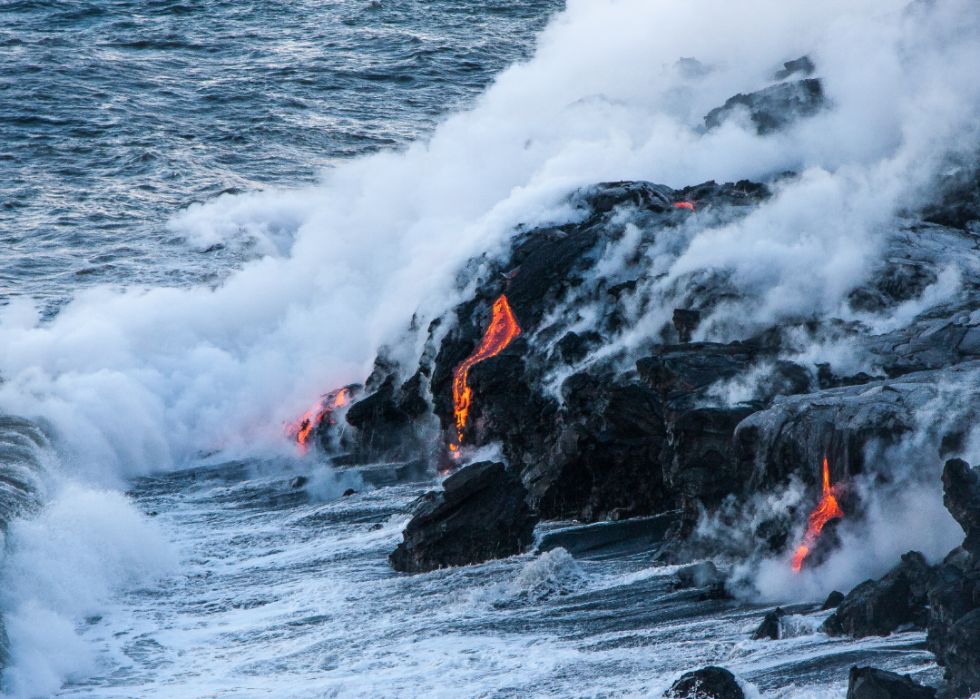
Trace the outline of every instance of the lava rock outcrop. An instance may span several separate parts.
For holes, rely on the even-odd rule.
[[[518,476],[507,470],[504,464],[487,461],[467,466],[445,480],[442,491],[428,492],[415,507],[414,516],[404,531],[404,540],[390,556],[391,565],[397,571],[414,573],[430,571],[445,567],[468,565],[519,554],[529,548],[533,541],[533,529],[539,519],[525,503],[526,491]]]
[[[744,693],[731,672],[724,668],[713,666],[710,666],[684,674],[665,692],[664,697],[668,699],[744,699]]]
[[[913,681],[909,675],[900,675],[896,673],[871,667],[859,667],[855,666],[850,669],[846,699],[935,699],[937,692],[936,688],[925,687]]]
[[[886,636],[906,625],[924,628],[928,625],[928,593],[936,573],[919,552],[912,551],[903,555],[901,563],[878,581],[870,580],[863,582],[848,593],[820,628],[830,636],[847,635],[856,639],[872,635]]]

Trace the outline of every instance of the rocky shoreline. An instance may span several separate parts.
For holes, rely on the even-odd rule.
[[[882,579],[863,583],[846,594],[821,630],[831,635],[884,635],[909,626],[928,630],[928,646],[947,671],[947,695],[962,698],[980,690],[980,476],[964,462],[980,401],[972,387],[980,383],[980,168],[975,164],[939,182],[931,204],[898,214],[882,237],[880,255],[864,282],[848,290],[842,314],[782,317],[766,326],[753,321],[737,327],[738,308],[758,301],[732,281],[730,269],[697,269],[673,278],[663,273],[663,258],[678,255],[698,231],[740,221],[778,194],[789,172],[765,182],[707,183],[678,190],[645,182],[606,182],[576,193],[568,200],[578,213],[570,223],[518,231],[505,254],[474,259],[466,272],[465,301],[424,328],[413,318],[408,341],[422,348],[416,365],[394,359],[403,354],[382,347],[366,385],[345,387],[354,401],[314,426],[313,442],[338,465],[421,462],[448,476],[442,490],[422,498],[391,561],[398,571],[417,572],[473,563],[527,551],[536,521],[623,522],[673,514],[657,536],[658,560],[677,565],[722,554],[745,561],[789,557],[795,547],[801,565],[817,569],[835,550],[840,522],[860,523],[866,515],[869,482],[888,487],[942,477],[946,506],[967,535],[963,545],[935,567],[913,551]],[[706,130],[719,125],[728,110],[749,109],[762,134],[822,109],[821,91],[809,61],[786,66],[806,78],[733,100],[706,118]],[[748,508],[760,495],[797,493],[738,536],[707,538],[698,523],[725,509]],[[921,696],[899,679],[855,668],[848,696]],[[490,356],[473,359],[493,322],[501,298],[520,329]],[[806,550],[799,549],[808,515],[831,490],[841,513],[820,522]],[[467,409],[460,418],[458,370],[466,362]],[[714,581],[705,587],[714,595],[738,592],[739,581]],[[776,617],[762,637],[779,637]],[[609,531],[582,535],[622,541]]]

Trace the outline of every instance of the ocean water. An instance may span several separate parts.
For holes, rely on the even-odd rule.
[[[5,2],[0,3],[0,240],[0,300],[26,295],[42,301],[49,317],[83,287],[99,284],[172,286],[217,283],[250,252],[195,247],[165,225],[178,210],[221,195],[315,182],[320,172],[343,160],[382,150],[397,150],[429,134],[438,120],[451,111],[468,107],[501,69],[530,55],[536,32],[562,4],[556,0],[474,3],[451,1],[226,2],[207,0]]]
[[[933,682],[940,676],[918,631],[854,642],[814,633],[830,582],[817,571],[792,577],[786,561],[773,560],[752,599],[704,601],[671,585],[673,571],[642,554],[575,560],[556,551],[417,576],[396,575],[386,563],[407,521],[406,506],[438,479],[378,488],[295,448],[282,430],[327,391],[367,377],[380,345],[409,366],[422,350],[421,329],[464,297],[481,270],[469,260],[501,251],[517,228],[574,219],[571,192],[597,182],[640,178],[673,186],[795,173],[760,210],[720,227],[695,219],[653,255],[667,282],[698,269],[727,268],[737,298],[708,340],[733,340],[792,317],[846,317],[845,293],[868,275],[899,209],[926,199],[937,174],[980,142],[980,8],[971,0],[908,4],[903,0],[836,0],[796,7],[779,0],[572,0],[568,2],[220,2],[212,0],[0,2],[0,409],[5,478],[24,485],[5,521],[0,604],[7,635],[2,690],[15,697],[529,697],[658,697],[682,673],[711,663],[738,674],[750,697],[843,697],[850,665],[871,663]],[[762,137],[738,119],[702,134],[703,116],[734,94],[766,88],[782,63],[811,55],[832,107],[782,133]],[[841,553],[833,584],[851,586],[894,565],[894,550],[916,536],[944,544],[957,532],[933,483]],[[773,643],[748,640],[766,610],[791,604],[793,636]],[[667,307],[651,309],[621,341],[628,347],[670,317]],[[857,361],[839,347],[817,347],[813,361]]]

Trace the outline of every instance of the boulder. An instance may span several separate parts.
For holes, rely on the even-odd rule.
[[[442,492],[428,493],[418,505],[404,533],[404,540],[390,556],[391,565],[397,571],[414,573],[425,572],[445,567],[467,565],[518,554],[529,548],[533,540],[533,530],[538,518],[525,503],[526,490],[519,477],[502,464],[487,461],[467,466],[445,480]]]
[[[780,620],[787,614],[782,608],[778,608],[766,614],[763,621],[752,635],[752,640],[760,640],[766,638],[777,641],[780,637]]]
[[[850,669],[847,694],[847,699],[936,699],[937,689],[920,685],[913,681],[909,675],[900,675],[896,673],[871,667],[859,667],[855,666]]]
[[[680,568],[675,574],[677,578],[674,589],[682,589],[695,588],[701,590],[701,599],[724,599],[730,597],[725,588],[726,576],[710,561],[703,561]]]
[[[962,566],[963,561],[947,562],[939,566],[933,585],[928,592],[929,616],[927,646],[936,657],[938,664],[945,666],[951,643],[952,627],[961,619],[980,605],[980,570]]]
[[[664,697],[671,699],[744,699],[744,693],[731,672],[724,668],[713,666],[709,666],[698,670],[686,673],[679,679],[665,692]]]
[[[828,597],[821,607],[821,611],[825,611],[831,609],[836,609],[844,599],[845,595],[838,591],[833,591],[828,596]]]
[[[886,636],[903,626],[911,624],[924,629],[928,623],[928,594],[930,586],[935,581],[935,572],[927,563],[921,553],[913,551],[903,555],[901,563],[878,581],[868,580],[855,587],[840,603],[835,612],[829,616],[820,629],[831,636],[847,635],[857,639],[873,635]]]

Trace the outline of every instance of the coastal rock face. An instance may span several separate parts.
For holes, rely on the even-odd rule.
[[[527,505],[542,518],[595,522],[643,517],[679,509],[685,514],[663,548],[661,560],[681,563],[704,555],[675,544],[691,538],[699,517],[800,480],[812,504],[819,493],[825,458],[845,517],[860,516],[861,506],[847,482],[869,471],[866,461],[916,430],[922,409],[953,385],[969,385],[980,369],[980,274],[971,227],[955,228],[914,218],[897,220],[882,244],[883,252],[866,279],[845,296],[854,317],[885,317],[904,304],[917,303],[955,267],[962,291],[947,295],[885,333],[861,321],[790,319],[729,343],[701,339],[725,334],[713,314],[727,305],[745,303],[723,270],[698,270],[665,286],[648,250],[681,251],[695,227],[724,226],[749,214],[771,196],[769,185],[744,182],[720,184],[712,182],[677,190],[648,182],[614,182],[588,187],[568,198],[576,213],[568,223],[518,231],[506,251],[474,259],[465,272],[470,297],[426,326],[410,324],[417,365],[411,352],[381,351],[362,392],[333,427],[319,423],[320,444],[340,444],[336,465],[422,459],[451,471],[450,444],[465,456],[473,449],[495,444],[525,487]],[[453,389],[454,373],[478,348],[491,323],[493,306],[504,295],[521,331],[501,351],[472,365],[468,370],[469,406],[459,431]],[[807,505],[762,521],[756,536],[762,551],[780,552],[794,539]],[[847,369],[806,360],[801,349],[837,343],[865,362]],[[945,456],[961,453],[969,425],[951,419],[937,439]],[[831,523],[805,563],[816,566],[834,546]],[[967,416],[980,400],[965,394],[958,409]],[[791,70],[806,79],[806,61]]]
[[[519,478],[500,463],[481,462],[462,469],[445,480],[442,492],[430,492],[422,499],[404,533],[404,540],[390,556],[391,565],[397,571],[414,573],[425,572],[445,567],[467,565],[518,554],[529,548],[533,541],[532,532],[539,518],[531,512],[525,501],[526,491]]]
[[[963,546],[949,554],[937,568],[935,580],[928,593],[929,611],[927,646],[935,654],[937,663],[947,668],[946,678],[953,696],[964,697],[980,690],[980,557],[977,553],[976,539],[977,523],[980,519],[980,503],[977,471],[960,459],[951,459],[946,462],[943,474],[944,503],[966,534]]]
[[[856,321],[789,321],[737,342],[697,342],[697,335],[711,330],[711,312],[735,298],[724,272],[696,272],[667,292],[655,288],[656,271],[643,263],[643,249],[674,245],[695,216],[716,226],[748,214],[771,195],[767,186],[755,182],[707,183],[679,190],[644,182],[616,182],[587,187],[569,200],[582,213],[574,222],[518,232],[504,254],[473,261],[473,296],[416,333],[423,348],[417,366],[400,363],[382,352],[359,400],[349,408],[344,423],[347,461],[433,459],[447,470],[454,463],[438,453],[457,440],[452,380],[457,367],[475,351],[488,327],[494,302],[505,294],[522,332],[499,353],[470,367],[471,400],[461,436],[463,448],[497,444],[528,489],[528,504],[544,518],[591,522],[651,515],[678,508],[688,513],[678,535],[690,534],[697,517],[726,501],[785,486],[792,476],[818,491],[825,457],[836,485],[864,472],[868,448],[893,445],[914,429],[919,408],[937,397],[940,385],[962,381],[980,369],[980,312],[980,269],[973,262],[976,240],[969,230],[913,220],[896,224],[870,277],[847,295],[854,312],[883,313],[920,298],[950,267],[960,269],[962,292],[922,311],[902,327],[878,334]],[[829,342],[845,342],[855,355],[869,358],[865,370],[846,373],[827,365],[787,360],[798,347]],[[659,327],[651,327],[638,345],[615,345],[656,304],[675,303]],[[947,455],[955,455],[961,433],[943,435]],[[786,67],[805,77],[808,61]],[[791,533],[787,528],[769,538],[784,542]]]
[[[863,582],[848,593],[820,629],[831,636],[847,635],[856,639],[872,635],[886,636],[908,623],[924,629],[928,623],[928,592],[936,574],[920,553],[913,551],[903,555],[901,563],[878,581],[870,580]]]
[[[851,667],[848,684],[847,699],[934,699],[937,693],[936,689],[920,685],[913,681],[909,675],[900,675],[896,673],[871,667],[858,667]]]
[[[944,504],[963,529],[966,536],[962,546],[974,562],[980,561],[980,474],[961,459],[951,459],[946,462],[942,477],[944,489]]]
[[[731,672],[724,668],[713,666],[709,666],[699,670],[687,673],[675,682],[663,695],[668,699],[744,699],[744,693]]]
[[[804,79],[796,81],[778,84],[753,93],[736,95],[728,99],[722,107],[714,108],[704,119],[706,131],[719,126],[728,118],[732,117],[740,109],[745,111],[754,125],[759,135],[764,135],[781,129],[797,119],[814,115],[826,104],[820,80],[816,79]]]

